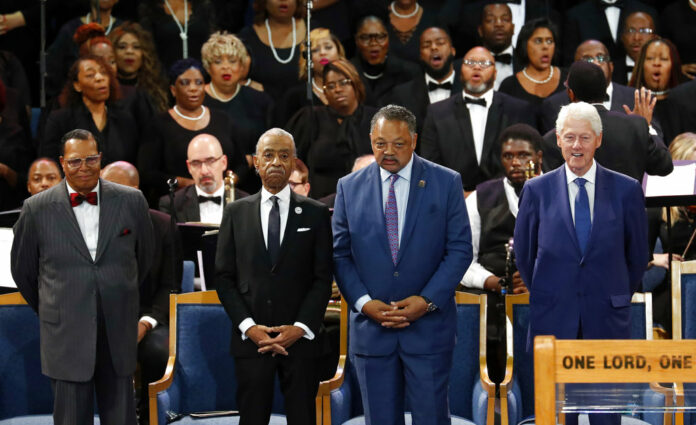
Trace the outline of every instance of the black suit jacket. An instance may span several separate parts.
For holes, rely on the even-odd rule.
[[[323,353],[324,344],[323,318],[331,292],[332,274],[332,239],[328,207],[317,201],[291,193],[289,212],[285,230],[276,264],[272,264],[263,237],[260,214],[261,192],[226,205],[218,238],[216,262],[216,281],[218,295],[233,324],[231,343],[231,354],[240,357],[252,357],[259,356],[256,345],[250,339],[242,340],[239,326],[244,319],[251,318],[258,324],[269,326],[291,325],[296,322],[302,322],[316,335],[314,341],[302,337],[287,350],[290,356],[315,357]]]
[[[502,130],[511,125],[520,122],[535,126],[536,118],[530,110],[528,103],[499,92],[494,92],[492,103],[490,107],[485,125],[484,140],[480,165],[477,161],[470,116],[461,94],[433,104],[428,107],[421,137],[421,155],[425,158],[454,170],[461,174],[464,189],[468,191],[474,190],[477,184],[495,177],[503,172],[500,160],[500,145],[498,139]]]
[[[364,104],[377,107],[380,103],[380,99],[387,94],[396,86],[417,77],[421,72],[419,68],[416,64],[406,61],[392,55],[387,57],[382,75],[379,79],[375,81],[368,79],[364,76],[364,71],[359,57],[354,57],[351,61],[356,68],[365,87],[366,93],[366,98]]]
[[[673,171],[673,165],[670,153],[659,136],[651,136],[647,124],[643,118],[613,111],[608,111],[602,106],[595,106],[599,113],[603,129],[602,144],[596,151],[594,157],[598,163],[608,169],[622,173],[642,182],[644,173],[652,175],[666,175]],[[557,146],[555,129],[551,129],[544,137],[543,152],[543,167],[545,171],[553,170],[564,163],[560,148]]]
[[[555,128],[555,122],[561,107],[570,103],[567,91],[564,90],[546,98],[542,103],[541,108],[541,117],[542,133],[545,133],[554,128]],[[634,88],[612,82],[613,88],[610,111],[624,112],[623,105],[627,105],[630,109],[634,109]]]
[[[177,191],[174,195],[174,210],[176,213],[177,222],[183,223],[188,222],[200,222],[200,211],[197,197],[197,193],[193,184],[183,189]],[[165,195],[160,198],[159,203],[159,210],[171,215],[172,211],[169,195]],[[235,201],[249,195],[245,192],[235,188]]]

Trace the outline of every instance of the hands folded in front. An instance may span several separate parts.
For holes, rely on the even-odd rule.
[[[246,336],[249,338],[259,347],[258,353],[270,353],[274,356],[278,354],[286,356],[288,355],[287,349],[299,339],[305,335],[305,331],[299,327],[292,325],[286,325],[271,327],[260,325],[255,325],[246,330]],[[271,333],[278,333],[275,337],[270,336]]]

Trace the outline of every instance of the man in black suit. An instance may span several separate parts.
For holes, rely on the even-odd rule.
[[[659,136],[652,134],[646,119],[640,116],[626,114],[621,112],[609,111],[602,104],[606,82],[604,74],[597,66],[581,61],[573,64],[570,68],[567,83],[568,95],[572,102],[582,101],[592,104],[598,110],[602,125],[602,143],[593,156],[603,167],[625,174],[641,182],[645,172],[651,175],[666,175],[673,171],[673,163],[669,152]],[[549,172],[565,162],[557,144],[556,132],[554,128],[544,136],[543,152],[544,156],[544,169]],[[640,99],[644,103],[651,103],[646,99]]]
[[[493,55],[483,47],[472,48],[465,56],[461,68],[461,79],[464,87],[463,92],[429,106],[421,137],[421,154],[425,158],[461,173],[464,190],[471,191],[480,183],[496,176],[503,171],[500,162],[500,147],[498,140],[501,130],[512,124],[521,122],[534,125],[536,120],[527,103],[502,93],[494,92],[493,87],[496,74]]]
[[[625,55],[617,59],[617,73],[622,72],[621,78],[625,78],[625,84],[630,81],[635,63],[639,60],[640,52],[643,45],[650,40],[657,36],[654,22],[652,17],[647,13],[640,11],[629,14],[625,19],[621,36],[621,40]]]
[[[428,105],[448,98],[452,95],[461,91],[461,84],[459,75],[455,71],[452,63],[456,50],[452,47],[450,38],[445,30],[435,27],[431,27],[422,32],[420,39],[420,55],[421,65],[424,71],[420,76],[396,86],[390,94],[385,95],[381,102],[385,104],[395,104],[405,107],[415,114],[417,121],[417,129],[420,134],[426,114]]]
[[[171,208],[171,202],[168,195],[161,197],[159,203],[159,209],[168,214],[174,214],[178,222],[199,222],[215,224],[219,224],[221,220],[225,201],[223,172],[227,169],[227,157],[223,153],[221,145],[217,138],[209,134],[201,134],[196,136],[190,141],[187,152],[187,167],[193,179],[194,184],[176,192],[174,198],[174,209]],[[247,196],[247,193],[235,188],[235,199]]]
[[[579,45],[575,53],[575,61],[583,61],[595,64],[601,68],[607,81],[606,92],[606,97],[602,103],[606,109],[614,111],[624,111],[624,105],[631,109],[634,109],[634,95],[635,89],[612,81],[612,75],[614,71],[614,64],[605,45],[599,41],[595,40],[588,40]],[[571,102],[566,91],[562,91],[546,98],[543,102],[541,108],[541,120],[542,132],[545,133],[555,127],[555,122],[561,107]]]
[[[237,397],[242,425],[268,423],[273,402],[274,380],[277,373],[284,396],[288,424],[309,424],[315,421],[314,403],[319,381],[319,358],[325,351],[325,337],[322,322],[331,291],[332,275],[332,238],[328,208],[317,201],[293,193],[287,183],[295,163],[295,146],[291,135],[283,130],[275,128],[264,133],[258,141],[254,164],[264,185],[260,192],[226,206],[219,234],[216,262],[216,281],[218,294],[232,322],[231,353],[235,359],[238,383]]]

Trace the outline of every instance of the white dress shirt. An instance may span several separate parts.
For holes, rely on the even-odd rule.
[[[394,184],[394,189],[397,206],[398,218],[398,240],[400,245],[407,209],[413,162],[413,155],[408,163],[397,173],[399,177]],[[380,167],[380,176],[382,183],[382,201],[383,211],[385,211],[388,198],[390,183],[390,178],[392,173]],[[355,304],[355,309],[360,313],[365,304],[373,298],[367,294],[360,297]]]
[[[496,78],[494,84],[494,90],[498,90],[501,83],[504,79],[512,75],[513,75],[513,70],[512,63],[508,64],[496,61],[495,65],[496,69]],[[498,54],[507,54],[513,55],[513,49],[512,45]]]
[[[477,96],[486,100],[486,107],[479,105],[470,103],[466,103],[469,112],[473,137],[474,141],[477,162],[480,166],[485,134],[485,130],[488,114],[493,98],[493,91],[491,88],[481,96]],[[476,97],[463,92],[462,93],[462,97]]]
[[[611,110],[611,106],[613,93],[613,84],[615,83],[611,83],[607,85],[606,92],[608,99],[601,104],[608,110]]]
[[[430,102],[430,104],[449,98],[451,95],[451,90],[443,89],[439,88],[432,91],[428,90],[428,94]],[[425,80],[426,88],[427,90],[428,83],[432,82],[436,84],[443,84],[448,82],[454,84],[455,73],[453,69],[448,76],[441,83],[431,77],[425,72]]]
[[[626,61],[627,77],[627,81],[630,81],[635,64],[635,62],[630,56],[626,55]]]
[[[281,245],[284,235],[289,213],[291,190],[288,184],[282,190],[275,195],[278,199],[279,212],[280,216],[280,239]],[[261,190],[260,213],[261,223],[265,246],[268,247],[268,226],[269,214],[273,206],[273,202],[270,198],[274,195],[269,192],[263,186]],[[252,317],[247,317],[239,325],[243,341],[248,338],[245,334],[247,330],[256,324]],[[310,340],[314,339],[314,334],[306,325],[300,322],[295,322],[293,325],[301,328],[306,333],[303,337]]]
[[[85,200],[79,205],[73,208],[74,213],[79,227],[91,257],[95,261],[98,243],[99,229],[100,197],[100,184],[99,181],[93,190],[97,193],[98,205],[92,205]],[[66,179],[66,184],[69,195],[78,192],[72,188]]]
[[[575,199],[579,190],[578,185],[573,181],[580,176],[588,181],[585,184],[589,202],[590,216],[591,222],[593,219],[593,211],[595,196],[596,166],[596,162],[593,160],[592,166],[590,168],[584,175],[578,176],[571,171],[567,164],[564,164],[568,187],[568,192],[570,207],[573,223],[575,223]]]
[[[621,9],[615,6],[608,6],[604,11],[606,18],[607,22],[609,26],[612,38],[616,42],[618,33],[619,20]],[[617,1],[615,0],[602,0],[604,3],[613,4]]]
[[[224,207],[224,185],[221,185],[220,188],[211,194],[204,191],[197,186],[194,187],[198,196],[203,196],[208,197],[219,196],[221,197],[221,201],[219,205],[214,202],[210,201],[198,203],[200,219],[202,223],[220,224],[221,223]]]

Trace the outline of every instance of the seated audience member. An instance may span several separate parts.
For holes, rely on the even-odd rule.
[[[325,65],[339,58],[345,58],[345,51],[339,40],[325,28],[316,28],[310,32],[310,45],[312,68],[311,72],[312,100],[312,105],[327,105],[328,101],[324,92],[323,71]],[[299,83],[288,90],[280,101],[275,104],[274,121],[275,125],[282,126],[302,107],[309,105],[307,98],[307,62],[305,58],[306,52],[306,44],[301,44],[300,49],[301,55],[299,61]]]
[[[366,91],[365,105],[378,106],[381,98],[388,93],[397,85],[411,80],[419,75],[418,67],[413,63],[405,61],[393,55],[388,55],[390,46],[389,36],[386,28],[382,20],[375,16],[367,16],[359,21],[356,28],[355,41],[357,49],[357,54],[351,61],[357,70]]]
[[[663,131],[664,139],[668,143],[692,124],[693,117],[688,115],[688,111],[672,100],[669,95],[671,90],[682,82],[681,64],[677,50],[673,43],[666,39],[658,37],[646,42],[642,47],[640,56],[634,70],[629,86],[639,89],[643,87],[651,91],[657,100],[654,109],[654,116]]]
[[[31,196],[36,194],[52,187],[59,183],[62,179],[60,170],[57,163],[53,159],[42,157],[33,161],[29,168],[27,184],[27,190]]]
[[[554,65],[557,53],[556,44],[558,39],[555,25],[547,19],[541,18],[527,23],[520,31],[515,50],[516,60],[516,65],[522,69],[501,82],[499,91],[526,101],[533,105],[540,105],[545,98],[564,89],[565,71]]]
[[[462,93],[429,106],[420,139],[421,155],[425,158],[459,172],[461,176],[464,190],[471,191],[479,184],[496,176],[501,173],[499,135],[504,128],[515,123],[535,124],[535,118],[526,102],[493,90],[496,72],[493,55],[484,47],[475,47],[465,54],[461,68],[461,81],[464,88]]]
[[[662,140],[655,132],[650,130],[648,118],[635,115],[628,115],[622,112],[608,111],[602,102],[604,98],[606,85],[605,74],[598,66],[580,60],[571,66],[566,84],[569,98],[573,102],[585,102],[593,105],[598,111],[602,126],[602,140],[594,155],[595,160],[606,168],[627,175],[641,182],[645,173],[652,175],[666,175],[673,171],[672,159]],[[545,134],[543,147],[545,171],[553,170],[565,162],[558,144],[556,130],[554,129]],[[650,98],[644,89],[639,100],[647,110],[651,109]]]
[[[311,197],[318,199],[335,192],[338,179],[349,173],[354,160],[358,156],[371,152],[369,136],[371,119],[376,110],[372,107],[363,105],[365,98],[365,89],[354,66],[346,59],[338,59],[323,67],[324,90],[328,101],[328,106],[306,107],[299,111],[287,124],[287,128],[293,135],[297,145],[297,156],[309,166],[309,179],[312,184]]]
[[[249,77],[263,85],[265,91],[275,100],[281,99],[287,89],[296,83],[298,78],[298,63],[300,55],[299,51],[300,45],[304,42],[306,34],[305,18],[306,12],[305,2],[300,0],[292,0],[282,3],[266,0],[253,0],[253,6],[254,14],[253,25],[242,29],[238,35],[248,48],[253,66],[250,71]]]
[[[152,35],[160,62],[165,70],[169,69],[177,60],[191,58],[199,60],[202,45],[214,30],[214,19],[212,5],[206,0],[170,0],[166,2],[159,0],[144,0],[139,2],[138,9],[138,22]]]
[[[661,35],[673,41],[679,52],[682,65],[682,73],[686,78],[691,79],[696,78],[696,3],[689,1],[679,0],[674,1],[663,9],[661,17]]]
[[[649,40],[656,37],[654,22],[651,15],[645,12],[637,11],[627,16],[624,22],[621,36],[621,40],[624,52],[617,60],[617,75],[616,80],[622,84],[626,84],[631,78],[635,64],[639,58],[642,46]]]
[[[109,35],[113,29],[122,24],[122,20],[113,16],[112,11],[118,0],[107,0],[96,2],[90,2],[90,12],[85,15],[70,20],[61,27],[54,41],[47,49],[47,93],[50,98],[59,95],[67,74],[71,66],[79,56],[79,49],[80,45],[74,37],[79,27],[92,23],[100,25],[103,29],[103,35]]]
[[[310,192],[311,186],[309,182],[309,171],[307,167],[301,159],[297,158],[295,160],[295,166],[289,178],[288,183],[292,191],[297,194],[308,197]]]
[[[455,51],[451,44],[449,35],[442,28],[432,27],[422,32],[420,39],[420,63],[423,70],[418,77],[397,86],[388,94],[382,98],[382,104],[396,104],[407,108],[417,117],[417,133],[421,132],[428,105],[446,99],[455,94],[460,93],[462,89],[459,73],[455,72],[452,62],[454,58]]]
[[[141,286],[140,297],[140,309],[138,327],[138,361],[140,365],[141,377],[140,399],[138,404],[139,424],[149,424],[148,384],[157,381],[164,375],[169,355],[169,293],[179,292],[182,278],[182,257],[178,230],[172,225],[169,215],[150,209],[149,213],[154,233],[153,260],[148,276]],[[139,189],[139,176],[137,170],[132,164],[123,161],[119,161],[108,165],[101,172],[101,179]]]
[[[602,43],[596,40],[588,40],[579,45],[575,54],[575,61],[583,61],[595,64],[601,68],[607,81],[606,92],[606,96],[602,103],[607,110],[618,111],[624,111],[624,104],[630,109],[633,109],[635,101],[634,89],[619,83],[612,81],[612,75],[614,71],[614,63],[609,55],[608,51]],[[544,133],[555,127],[555,122],[560,108],[570,102],[567,91],[561,91],[545,99],[542,103],[540,113],[541,128]]]
[[[506,246],[512,238],[518,209],[519,194],[525,181],[541,173],[542,158],[541,145],[542,139],[537,130],[525,124],[515,124],[503,130],[500,137],[501,151],[501,162],[505,173],[503,177],[481,183],[466,199],[467,210],[471,227],[473,256],[472,262],[461,282],[467,292],[486,293],[488,301],[487,352],[489,373],[494,382],[501,382],[505,371],[505,308],[504,293],[527,293],[527,288],[514,267],[506,263],[507,254]],[[531,160],[534,168],[528,169]]]
[[[167,110],[169,101],[161,68],[153,43],[152,36],[137,23],[126,22],[113,30],[109,36],[114,48],[117,71],[117,76],[122,92],[122,101],[131,112],[138,124],[138,128],[141,132],[152,120],[154,116]]]
[[[211,108],[225,111],[231,120],[241,129],[240,140],[240,149],[247,157],[247,161],[251,165],[251,157],[254,152],[256,139],[268,128],[273,101],[268,94],[255,90],[240,83],[244,70],[244,62],[248,57],[248,53],[242,42],[235,35],[217,32],[212,34],[203,46],[201,55],[203,66],[210,76],[210,81],[205,88],[206,96],[203,104]]]
[[[0,50],[0,80],[7,88],[16,91],[19,100],[26,110],[28,118],[30,116],[31,100],[31,91],[29,82],[25,70],[17,56],[10,51]]]
[[[97,141],[102,153],[102,164],[105,165],[118,160],[135,161],[138,141],[137,127],[129,111],[122,107],[116,102],[120,96],[119,85],[113,70],[102,58],[92,55],[82,57],[75,62],[70,70],[66,84],[59,99],[61,108],[51,112],[48,117],[44,134],[39,150],[40,155],[58,160],[62,135],[75,128],[90,130]]]
[[[492,3],[484,5],[481,15],[481,19],[477,29],[480,38],[483,46],[493,53],[495,60],[496,71],[497,71],[494,89],[498,90],[502,81],[513,74],[513,52],[512,39],[515,27],[511,10],[509,5],[505,3]]]
[[[139,170],[151,205],[156,205],[158,198],[168,192],[167,180],[177,177],[179,188],[195,184],[186,167],[187,150],[191,139],[200,134],[208,134],[214,136],[220,143],[227,158],[227,165],[233,167],[238,174],[248,169],[237,141],[238,129],[225,112],[203,106],[205,94],[204,87],[204,73],[201,63],[194,59],[186,59],[175,62],[170,71],[170,89],[176,104],[166,112],[156,115],[152,122],[144,132],[138,157]]]
[[[437,14],[437,8],[426,8],[422,3],[415,0],[395,0],[390,3],[389,10],[389,25],[387,29],[389,36],[391,54],[402,59],[416,64],[419,63],[419,42],[422,32],[426,29],[436,24]]]
[[[23,116],[23,110],[17,111],[17,107],[24,109],[18,103],[11,107],[7,103],[9,99],[7,95],[9,91],[0,80],[0,212],[18,207],[26,195],[22,188],[26,179],[25,171],[34,156],[31,144],[24,131],[17,121],[17,115]],[[14,115],[14,119],[9,118]]]
[[[218,139],[210,134],[199,134],[188,144],[186,165],[194,183],[175,193],[174,200],[174,208],[172,208],[169,196],[165,195],[159,201],[159,210],[169,214],[173,214],[178,222],[199,222],[217,224],[221,222],[223,210],[226,202],[226,197],[223,172],[227,169],[228,160]],[[245,192],[235,189],[234,200],[247,196]]]

